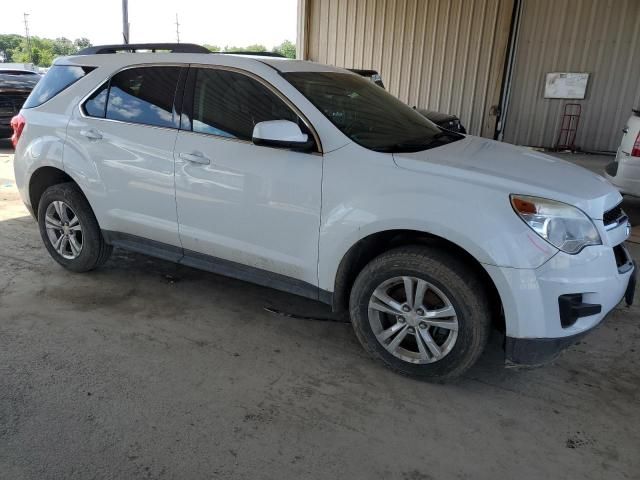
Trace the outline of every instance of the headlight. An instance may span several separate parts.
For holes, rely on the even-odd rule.
[[[511,195],[510,197],[513,208],[523,221],[541,237],[559,249],[570,254],[575,254],[579,252],[585,247],[591,245],[598,245],[602,244],[600,236],[594,224],[586,214],[576,207],[560,202],[542,198],[520,195]]]

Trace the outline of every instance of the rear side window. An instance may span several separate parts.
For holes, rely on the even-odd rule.
[[[109,82],[105,82],[99,89],[92,93],[85,103],[83,107],[85,114],[92,117],[104,118],[106,113],[106,109],[108,92]]]
[[[297,116],[284,102],[258,81],[240,73],[215,69],[198,68],[192,69],[190,75],[195,72],[196,77],[193,92],[193,113],[191,125],[194,132],[204,133],[251,141],[254,125],[259,122],[270,120],[289,120],[300,124]]]
[[[96,67],[67,66],[61,65],[54,65],[38,83],[31,93],[24,105],[23,108],[33,108],[41,105],[86,75]]]
[[[178,118],[174,111],[174,99],[180,71],[180,67],[160,66],[158,67],[143,67],[128,69],[118,73],[111,79],[106,110],[106,118],[121,121],[165,127],[178,127]],[[95,107],[99,117],[100,100],[99,95],[95,97]],[[89,113],[87,101],[84,109]]]

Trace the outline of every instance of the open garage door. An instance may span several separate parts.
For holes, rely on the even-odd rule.
[[[632,108],[640,106],[640,2],[636,0],[586,0],[582,1],[560,0],[522,0],[522,11],[518,31],[512,84],[504,120],[503,139],[511,143],[552,148],[557,144],[562,114],[566,103],[577,103],[581,105],[581,116],[579,120],[575,145],[583,150],[602,151],[615,151],[620,143],[623,128]],[[589,74],[584,99],[545,98],[546,74],[556,72]]]
[[[375,69],[380,73],[389,91],[410,105],[457,115],[470,134],[494,137],[505,60],[514,5],[513,0],[299,0],[299,40],[301,58],[348,68]]]

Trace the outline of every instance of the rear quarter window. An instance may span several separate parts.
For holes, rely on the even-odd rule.
[[[96,68],[94,67],[53,65],[46,74],[35,87],[22,108],[33,108],[41,105],[46,102]]]

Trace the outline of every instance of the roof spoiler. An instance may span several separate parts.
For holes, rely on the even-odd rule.
[[[171,53],[212,53],[206,48],[197,44],[185,43],[141,43],[139,44],[123,44],[103,45],[88,47],[77,52],[78,55],[112,54],[120,52],[133,53],[140,50],[149,50],[154,53],[157,51],[167,51]]]

